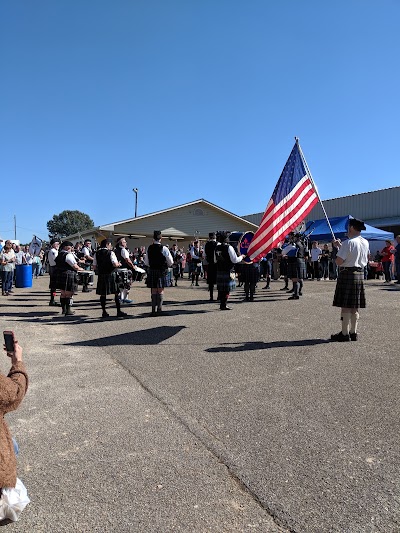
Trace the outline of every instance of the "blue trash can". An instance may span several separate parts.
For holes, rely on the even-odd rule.
[[[28,288],[32,287],[32,265],[28,264],[22,264],[20,265],[16,265],[16,282],[15,286],[18,288]]]

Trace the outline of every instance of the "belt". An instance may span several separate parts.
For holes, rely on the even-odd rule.
[[[358,272],[362,272],[363,270],[362,268],[358,267],[344,267],[343,266],[342,271]]]

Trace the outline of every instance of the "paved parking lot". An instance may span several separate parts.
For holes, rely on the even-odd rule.
[[[47,276],[34,281],[33,289],[16,289],[12,297],[1,299],[0,318],[4,329],[14,329],[22,345],[31,380],[29,392],[21,408],[7,418],[20,445],[19,476],[27,486],[32,501],[18,523],[6,526],[12,531],[231,532],[395,532],[400,530],[399,431],[399,362],[398,335],[400,291],[377,280],[367,282],[368,308],[361,313],[358,342],[334,344],[326,340],[340,328],[339,311],[331,306],[335,282],[306,282],[302,299],[289,302],[281,281],[272,282],[270,291],[258,290],[255,303],[244,302],[241,288],[232,293],[232,312],[220,312],[217,304],[208,302],[205,284],[192,288],[187,280],[166,291],[165,317],[149,317],[149,290],[140,282],[130,292],[136,304],[126,309],[130,317],[103,321],[95,292],[75,296],[75,317],[60,317],[59,310],[48,306]],[[8,362],[4,356],[0,366],[6,372]]]

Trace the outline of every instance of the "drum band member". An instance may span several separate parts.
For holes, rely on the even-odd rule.
[[[130,256],[125,237],[118,237],[117,244],[114,250],[117,260],[121,263],[121,267],[129,270],[133,273],[135,272],[136,268],[131,259],[130,260]],[[131,281],[126,281],[120,288],[120,293],[119,297],[122,304],[132,304],[133,300],[129,298],[129,293],[131,285]]]
[[[199,276],[201,272],[202,262],[202,258],[198,240],[195,240],[193,245],[190,249],[190,253],[191,259],[189,266],[191,273],[191,286],[195,285],[199,287]]]
[[[206,258],[208,264],[207,269],[207,282],[210,296],[209,299],[212,303],[214,300],[214,285],[216,284],[217,272],[217,266],[216,251],[217,243],[216,236],[215,232],[209,232],[209,240],[206,242],[204,250]]]
[[[85,270],[79,266],[75,257],[72,252],[73,248],[72,242],[68,241],[64,241],[60,246],[59,252],[55,260],[56,264],[55,277],[55,287],[61,291],[60,301],[62,309],[62,313],[67,316],[76,314],[71,309],[71,300],[77,288],[77,279],[76,272]]]
[[[357,329],[359,317],[359,309],[366,307],[365,291],[364,286],[364,267],[368,264],[369,246],[368,241],[361,236],[361,231],[366,229],[363,221],[356,219],[350,219],[347,233],[348,239],[342,243],[339,238],[335,240],[334,244],[338,249],[336,260],[336,264],[341,267],[338,278],[333,302],[333,306],[341,307],[342,331],[331,336],[331,340],[341,342],[358,340]]]
[[[293,294],[289,298],[289,300],[298,300],[301,295],[302,297],[303,281],[307,276],[304,252],[305,254],[305,247],[301,240],[301,236],[292,232],[290,235],[290,244],[283,249],[282,254],[287,256],[287,277],[293,281]]]
[[[50,242],[50,249],[47,255],[47,259],[49,266],[49,270],[50,280],[49,284],[50,294],[50,299],[49,306],[59,306],[60,304],[55,301],[56,291],[56,275],[55,277],[56,262],[55,261],[58,254],[60,243],[59,239],[54,238]]]
[[[171,252],[171,255],[173,259],[173,274],[175,281],[174,286],[176,287],[177,286],[177,282],[181,275],[182,263],[183,259],[181,251],[178,249],[177,244],[173,244]]]
[[[235,280],[234,265],[241,262],[245,256],[243,255],[237,256],[236,252],[233,247],[229,244],[228,240],[229,236],[227,232],[221,230],[216,236],[218,244],[216,248],[217,268],[217,280],[216,278],[219,299],[220,303],[220,310],[231,310],[231,308],[227,306],[227,302],[230,293],[235,287]]]
[[[91,240],[90,239],[86,239],[82,248],[81,249],[81,253],[85,262],[83,266],[84,270],[90,270],[94,260],[93,256]],[[88,283],[88,277],[84,275],[83,280],[83,285],[82,292],[89,292]]]
[[[100,248],[95,252],[93,264],[98,274],[98,279],[96,291],[96,294],[100,295],[100,302],[102,310],[102,318],[107,318],[109,315],[106,310],[106,298],[108,294],[113,294],[115,297],[115,302],[117,309],[117,317],[123,317],[128,315],[120,310],[121,308],[119,296],[119,287],[117,282],[115,269],[122,266],[121,265],[112,249],[112,239],[103,239],[100,244]]]
[[[167,247],[161,244],[161,231],[155,230],[153,236],[153,243],[148,248],[145,258],[145,263],[149,268],[146,280],[147,287],[151,288],[151,293],[152,309],[151,316],[161,315],[164,296],[164,287],[167,286],[167,278],[168,268],[173,265],[173,259],[169,250]]]

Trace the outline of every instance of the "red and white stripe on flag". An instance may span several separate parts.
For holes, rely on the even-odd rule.
[[[290,231],[300,224],[318,201],[318,198],[311,181],[307,173],[288,194],[276,205],[271,197],[258,229],[255,234],[250,244],[247,254],[251,260],[256,261],[260,259],[278,245]]]

